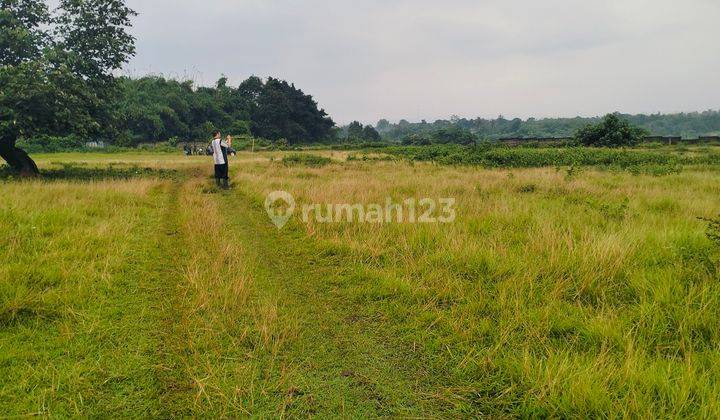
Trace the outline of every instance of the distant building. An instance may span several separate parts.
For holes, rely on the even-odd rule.
[[[105,142],[103,141],[89,141],[91,142],[86,142],[85,145],[86,148],[105,148],[106,146]]]

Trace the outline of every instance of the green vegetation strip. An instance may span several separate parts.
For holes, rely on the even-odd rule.
[[[645,168],[652,172],[653,168],[660,170],[664,168],[670,172],[681,165],[720,165],[720,153],[707,149],[695,154],[661,151],[631,149],[577,148],[509,148],[482,146],[474,147],[452,146],[430,146],[426,147],[397,147],[385,149],[382,151],[414,161],[428,161],[450,165],[476,165],[486,167],[498,167],[522,168],[552,166],[597,166],[641,171]]]

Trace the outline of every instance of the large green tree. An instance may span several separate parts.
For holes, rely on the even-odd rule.
[[[364,127],[359,121],[352,121],[347,128],[347,138],[350,140],[358,140],[362,139],[363,135],[363,131]]]
[[[15,171],[27,177],[38,174],[37,166],[27,154],[16,146],[18,139],[40,133],[61,136],[73,134],[88,136],[107,134],[113,130],[114,114],[110,105],[118,91],[112,72],[120,68],[134,53],[134,39],[128,32],[134,12],[121,0],[61,0],[57,8],[51,11],[44,0],[0,0],[0,155]]]
[[[252,131],[254,135],[271,140],[286,139],[292,144],[329,139],[332,135],[332,128],[336,125],[324,110],[318,108],[318,104],[312,97],[288,82],[270,77],[259,92],[252,113]]]
[[[195,87],[190,81],[178,81],[155,76],[134,79],[122,77],[118,80],[122,90],[115,108],[119,116],[120,144],[130,146],[142,142],[156,142],[176,138],[185,140],[206,138],[210,133],[206,128],[217,129],[229,134],[238,135],[252,134],[272,140],[286,139],[293,143],[307,143],[331,139],[335,135],[333,122],[311,97],[286,82],[271,78],[266,82],[255,76],[249,77],[236,88],[232,87],[224,76],[212,87]]]
[[[381,136],[377,130],[373,127],[369,125],[367,125],[363,128],[362,135],[363,140],[370,141],[379,141],[381,140]]]

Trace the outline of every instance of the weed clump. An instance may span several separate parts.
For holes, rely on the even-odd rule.
[[[309,154],[291,154],[283,157],[282,162],[285,166],[301,166],[318,167],[322,167],[331,164],[332,160],[329,158],[321,156]]]
[[[707,234],[708,238],[712,241],[720,248],[720,216],[716,218],[699,218],[708,223],[708,227]]]
[[[517,191],[520,193],[532,193],[536,192],[538,188],[536,184],[535,184],[529,183],[531,184],[525,184],[520,186]]]

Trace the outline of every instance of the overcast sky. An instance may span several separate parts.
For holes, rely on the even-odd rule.
[[[720,109],[720,0],[264,0],[127,0],[140,15],[134,20],[138,54],[125,70],[134,77],[149,73],[190,78],[201,84],[212,84],[224,73],[234,85],[250,75],[283,77],[313,96],[341,124],[355,119],[374,124],[379,118],[416,120],[446,118],[454,114],[466,117],[590,116],[615,111],[634,113],[669,112]]]

